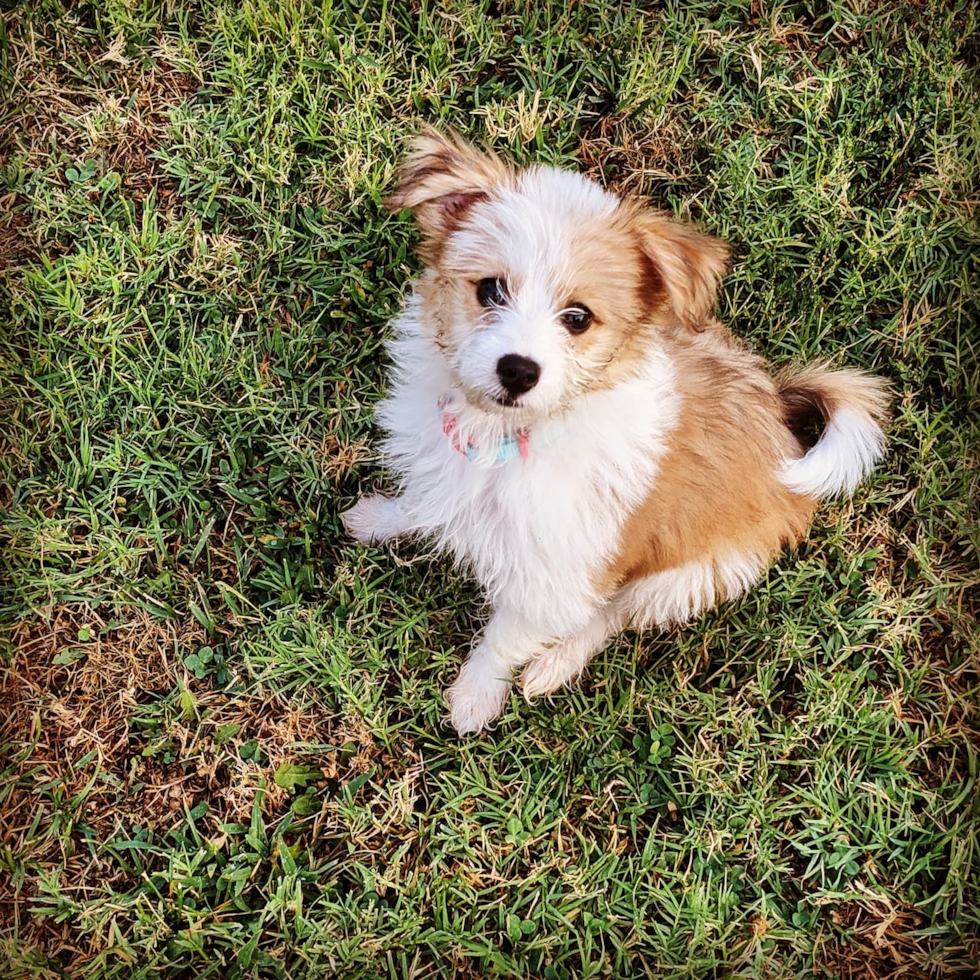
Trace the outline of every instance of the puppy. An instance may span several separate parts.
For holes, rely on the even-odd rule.
[[[816,365],[771,376],[763,360],[744,349],[712,315],[729,254],[725,244],[628,199],[622,199],[578,174],[538,165],[519,170],[455,137],[428,130],[416,140],[388,203],[391,210],[412,209],[423,234],[419,252],[427,268],[394,325],[389,393],[376,409],[387,463],[400,480],[397,496],[365,496],[343,515],[347,529],[360,543],[379,543],[403,535],[424,535],[472,570],[493,606],[492,617],[447,693],[451,723],[460,734],[479,732],[503,712],[516,670],[526,697],[544,696],[576,681],[592,658],[623,628],[682,623],[752,587],[780,551],[801,541],[821,497],[851,492],[883,453],[884,384],[865,373]]]

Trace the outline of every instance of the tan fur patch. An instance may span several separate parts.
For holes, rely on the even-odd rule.
[[[792,493],[776,479],[780,461],[801,455],[801,447],[783,422],[781,400],[776,385],[765,372],[762,360],[737,347],[720,323],[703,334],[668,340],[668,351],[677,369],[677,386],[682,397],[681,422],[673,434],[651,493],[625,524],[618,553],[597,584],[606,593],[643,577],[697,560],[743,555],[766,563],[781,550],[802,540],[817,503]]]
[[[649,320],[648,297],[644,275],[643,254],[622,224],[598,218],[585,224],[576,237],[570,252],[570,271],[563,301],[566,307],[585,305],[594,316],[589,329],[571,339],[574,350],[592,365],[590,389],[613,387],[630,374],[641,350],[648,345],[654,329]]]

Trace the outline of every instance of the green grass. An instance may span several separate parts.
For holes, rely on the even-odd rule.
[[[980,953],[978,441],[978,19],[965,4],[672,3],[655,12],[586,0],[573,4],[115,0],[97,5],[35,0],[3,15],[3,295],[0,494],[4,686],[0,796],[0,959],[10,977],[808,977],[975,976]],[[735,246],[721,315],[778,364],[825,356],[890,377],[898,397],[886,464],[853,501],[824,507],[805,545],[781,558],[751,596],[679,631],[625,637],[597,660],[583,688],[531,707],[516,698],[496,733],[461,742],[443,727],[440,693],[483,614],[472,584],[424,549],[362,550],[343,538],[337,513],[384,476],[372,451],[371,407],[383,390],[386,327],[417,268],[411,223],[382,209],[402,141],[420,119],[451,126],[516,158],[577,167],[697,221]]]

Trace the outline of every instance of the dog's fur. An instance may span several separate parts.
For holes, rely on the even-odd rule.
[[[379,542],[408,533],[426,536],[473,569],[495,610],[448,694],[452,723],[460,733],[478,732],[503,711],[514,671],[521,668],[525,696],[544,695],[576,680],[593,656],[622,628],[682,622],[751,588],[777,553],[802,539],[820,497],[851,491],[881,455],[886,397],[881,382],[858,371],[814,366],[771,377],[763,360],[745,350],[711,314],[729,253],[725,244],[630,200],[623,200],[577,174],[544,167],[519,170],[455,137],[428,130],[416,140],[389,203],[392,210],[413,209],[424,236],[419,251],[428,267],[394,326],[390,393],[377,409],[388,464],[401,477],[398,497],[366,496],[343,516],[350,532],[361,542]],[[497,360],[512,353],[538,363],[541,377],[531,389],[512,399],[503,388]],[[477,285],[488,278],[502,282],[503,300],[481,306]],[[561,317],[586,306],[593,317],[584,333],[571,333]],[[501,459],[501,446],[522,439],[522,455]]]

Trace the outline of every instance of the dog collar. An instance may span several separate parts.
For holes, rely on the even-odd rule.
[[[458,431],[459,415],[451,408],[451,398],[445,394],[437,402],[442,415],[442,428],[444,433],[450,440],[455,450],[472,462],[479,455],[479,446],[469,437],[464,445]],[[530,454],[528,433],[526,429],[518,429],[515,436],[505,436],[501,441],[494,461],[498,463],[514,458],[527,459]]]

